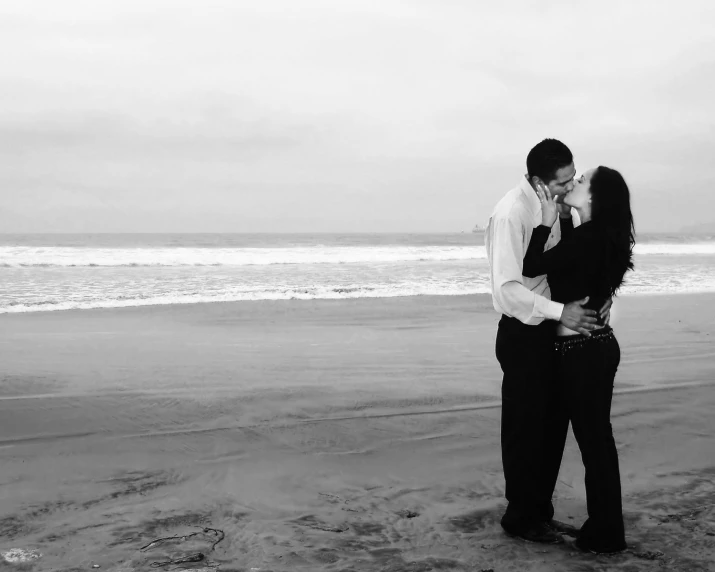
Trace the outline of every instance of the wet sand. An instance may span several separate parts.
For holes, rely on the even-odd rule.
[[[95,563],[103,570],[154,570],[150,564],[202,553],[207,559],[177,566],[194,569],[283,571],[574,570],[710,570],[715,559],[715,391],[715,294],[681,296],[625,297],[615,307],[613,324],[623,352],[613,409],[613,424],[620,455],[629,552],[611,557],[580,554],[569,545],[547,547],[506,538],[497,523],[504,506],[499,440],[499,370],[492,352],[497,319],[486,296],[232,303],[0,315],[0,347],[3,363],[0,391],[0,553],[12,548],[37,549],[43,556],[25,567],[35,570],[87,570]],[[556,493],[557,518],[579,525],[586,516],[583,472],[575,442],[570,435]],[[155,539],[173,537],[141,549]]]

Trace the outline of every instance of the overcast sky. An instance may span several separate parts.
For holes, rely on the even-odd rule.
[[[708,0],[479,1],[475,0],[0,0],[0,232],[343,232],[462,231],[485,223],[494,204],[523,175],[528,150],[545,136],[561,139],[573,150],[578,171],[602,164],[621,170],[631,187],[638,230],[670,230],[715,219],[715,2]]]

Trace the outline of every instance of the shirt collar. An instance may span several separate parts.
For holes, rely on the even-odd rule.
[[[533,213],[538,213],[541,209],[541,205],[537,195],[535,191],[528,181],[527,177],[523,176],[520,181],[519,187],[526,198],[527,202],[531,209]]]

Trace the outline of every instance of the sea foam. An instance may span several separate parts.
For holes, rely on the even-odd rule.
[[[245,266],[291,264],[398,263],[402,262],[487,260],[485,247],[480,245],[458,246],[350,246],[274,248],[96,248],[4,246],[0,248],[0,267],[127,267],[218,266]],[[715,255],[715,242],[699,242],[695,243],[648,243],[635,245],[635,253],[642,256],[655,255],[677,256],[698,255]]]
[[[7,267],[121,267],[144,266],[242,266],[288,264],[325,264],[438,261],[486,259],[484,246],[404,246],[316,247],[275,248],[81,248],[59,247],[0,247],[0,265]]]

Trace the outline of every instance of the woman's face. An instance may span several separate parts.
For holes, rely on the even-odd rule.
[[[597,169],[590,169],[583,174],[580,178],[575,181],[573,190],[564,197],[563,202],[567,205],[578,209],[582,209],[586,207],[590,201],[591,196],[590,187],[590,180]]]

